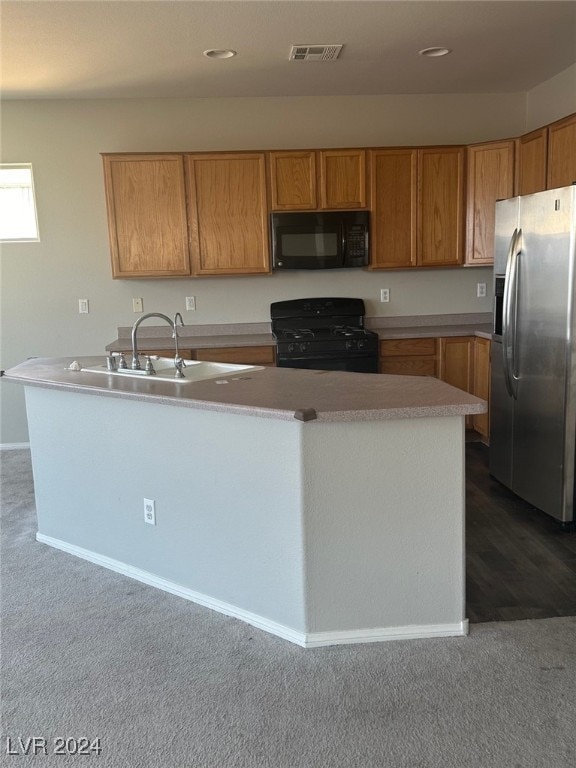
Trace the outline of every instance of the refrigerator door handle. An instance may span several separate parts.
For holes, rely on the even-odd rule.
[[[517,327],[518,305],[520,265],[520,257],[522,250],[522,229],[519,228],[513,250],[512,280],[511,303],[512,303],[511,320],[513,324],[511,330],[511,367],[510,365],[512,393],[515,400],[517,398],[518,385],[517,383],[520,377],[519,373],[517,355]]]
[[[504,379],[507,392],[510,397],[514,397],[514,392],[511,371],[512,341],[511,334],[513,285],[516,248],[516,244],[518,236],[518,229],[515,227],[510,243],[506,264],[503,303],[502,328],[502,346]]]

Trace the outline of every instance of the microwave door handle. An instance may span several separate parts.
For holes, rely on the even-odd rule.
[[[342,222],[340,225],[341,231],[340,235],[341,261],[343,265],[346,260],[347,238],[346,227]]]

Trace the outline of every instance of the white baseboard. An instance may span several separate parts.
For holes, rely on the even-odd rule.
[[[350,644],[380,642],[395,640],[426,639],[426,638],[464,636],[468,634],[468,620],[466,619],[461,622],[451,624],[429,625],[414,625],[402,627],[393,627],[340,631],[312,633],[307,633],[305,647],[310,648],[331,645]]]
[[[30,447],[29,441],[24,443],[0,443],[0,450],[14,450],[29,449]]]
[[[468,634],[468,619],[452,624],[428,625],[420,625],[308,633],[297,631],[261,616],[198,592],[124,563],[38,532],[36,536],[37,541],[48,545],[149,585],[183,598],[226,615],[239,619],[255,627],[306,648],[346,644],[369,643],[396,640],[422,639],[437,637],[463,636]]]
[[[258,628],[302,646],[303,633],[297,631],[232,605],[190,589],[119,561],[49,536],[37,532],[36,537],[37,541],[48,545],[152,586],[181,597],[224,614],[240,619]]]

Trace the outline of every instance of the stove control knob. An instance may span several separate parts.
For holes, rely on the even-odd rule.
[[[295,351],[296,349],[296,345],[292,343],[288,345],[288,351],[291,353]]]
[[[308,346],[306,343],[300,343],[299,347],[302,352],[306,351],[306,350]]]
[[[366,341],[364,340],[359,340],[357,344],[358,345],[358,349],[361,349],[366,347]]]
[[[354,346],[354,342],[350,340],[347,340],[345,344],[345,348],[348,349],[348,350],[353,348]]]

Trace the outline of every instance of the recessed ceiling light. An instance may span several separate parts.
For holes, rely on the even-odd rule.
[[[449,54],[452,52],[451,49],[443,47],[429,47],[419,51],[419,55],[430,57],[441,57]]]
[[[209,49],[205,51],[204,50],[203,55],[209,58],[218,59],[225,59],[233,57],[237,55],[236,51],[229,49]]]

